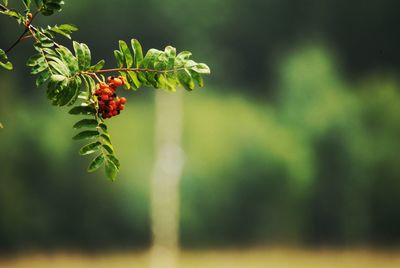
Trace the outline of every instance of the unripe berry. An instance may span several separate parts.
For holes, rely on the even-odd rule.
[[[121,76],[117,77],[122,80],[122,85],[128,84],[127,83],[127,81],[125,77]]]

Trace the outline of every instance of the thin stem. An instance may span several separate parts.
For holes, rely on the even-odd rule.
[[[30,27],[26,27],[23,32],[20,36],[9,48],[5,50],[6,55],[7,54],[22,40],[25,35],[29,30],[28,28]]]
[[[19,44],[24,37],[27,32],[28,32],[32,22],[38,13],[38,11],[37,11],[31,16],[32,17],[27,19],[25,28],[23,32],[20,36],[9,48],[5,50],[5,53],[8,54],[15,46]],[[1,5],[0,8],[2,9],[6,8],[5,9],[4,11],[8,10],[5,6]]]

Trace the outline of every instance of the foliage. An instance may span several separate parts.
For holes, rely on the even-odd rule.
[[[77,140],[88,140],[89,143],[83,146],[80,151],[81,155],[97,154],[89,166],[87,171],[92,172],[104,166],[106,174],[111,180],[115,180],[120,166],[119,161],[116,156],[107,127],[102,117],[99,113],[99,102],[94,93],[98,85],[105,81],[104,73],[116,73],[123,77],[125,81],[124,85],[126,89],[137,90],[143,86],[147,86],[174,92],[179,85],[190,91],[194,90],[196,84],[201,88],[204,84],[202,75],[211,73],[209,67],[205,64],[196,62],[190,59],[192,54],[186,50],[178,54],[174,47],[168,46],[163,50],[151,49],[144,53],[138,40],[132,39],[129,46],[125,41],[119,41],[119,49],[114,51],[118,68],[104,69],[105,60],[101,60],[95,64],[92,63],[91,52],[86,44],[73,41],[73,51],[55,41],[56,36],[61,36],[71,39],[71,34],[79,29],[73,25],[67,24],[48,26],[44,28],[35,26],[31,23],[38,14],[49,16],[61,10],[64,3],[62,0],[37,0],[33,2],[29,0],[22,0],[25,8],[23,13],[9,7],[8,1],[4,0],[0,6],[0,13],[15,19],[20,24],[25,24],[25,30],[19,39],[6,51],[0,49],[0,66],[8,70],[12,70],[13,66],[8,60],[7,53],[24,38],[33,38],[35,54],[28,59],[27,64],[31,69],[31,74],[36,75],[36,86],[47,86],[47,97],[54,106],[74,106],[69,113],[73,115],[85,116],[73,126],[81,131],[72,139]],[[32,15],[31,11],[33,5],[36,10]]]

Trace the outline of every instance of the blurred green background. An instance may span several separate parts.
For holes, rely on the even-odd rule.
[[[140,40],[146,49],[171,44],[182,50],[192,50],[196,60],[208,63],[214,72],[206,81],[206,88],[184,94],[184,138],[185,166],[180,188],[181,197],[180,238],[183,248],[230,247],[260,245],[315,246],[400,246],[400,86],[397,75],[400,68],[399,1],[289,0],[208,0],[198,1],[176,0],[122,0],[118,1],[94,0],[65,0],[66,4],[62,13],[49,18],[38,17],[38,24],[73,23],[81,29],[73,37],[90,45],[95,60],[106,58],[108,68],[114,65],[113,52],[119,39],[129,40],[134,37]],[[10,55],[15,67],[15,72],[0,71],[0,120],[5,128],[0,130],[0,253],[37,249],[72,249],[95,250],[134,248],[147,248],[150,244],[149,180],[154,159],[154,90],[145,88],[137,92],[125,92],[129,102],[126,111],[108,123],[122,164],[120,179],[114,183],[109,182],[102,173],[87,174],[85,170],[90,160],[80,157],[77,152],[81,144],[72,141],[74,118],[66,114],[67,110],[51,107],[45,97],[44,88],[37,89],[25,63],[32,50],[29,41],[18,46]],[[0,47],[7,48],[22,32],[11,20],[0,18]],[[70,47],[69,40],[61,41]]]

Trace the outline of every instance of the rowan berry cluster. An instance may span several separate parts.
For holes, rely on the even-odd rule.
[[[125,83],[125,79],[120,76],[118,77],[108,77],[107,79],[108,83],[102,82],[99,83],[99,88],[95,91],[95,95],[98,99],[99,108],[98,112],[100,116],[104,119],[110,118],[114,116],[119,115],[122,110],[124,110],[124,105],[126,102],[126,98],[122,97],[120,98],[116,95],[116,91],[117,87],[123,86]]]

